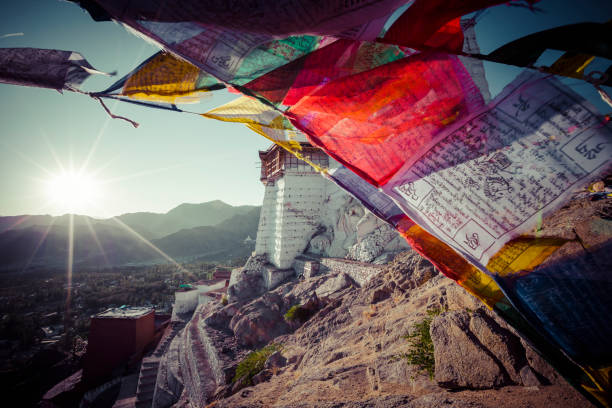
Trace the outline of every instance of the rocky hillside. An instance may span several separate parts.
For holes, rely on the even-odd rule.
[[[454,283],[436,272],[432,265],[410,250],[401,254],[376,277],[361,288],[345,274],[332,272],[308,279],[291,281],[253,300],[225,305],[218,303],[200,306],[180,336],[175,339],[164,359],[162,373],[158,378],[156,407],[168,406],[178,401],[178,406],[253,407],[486,407],[547,406],[584,407],[589,403],[559,377],[546,363],[507,326]],[[437,312],[431,323],[435,369],[433,378],[423,369],[408,363],[410,347],[406,335]],[[235,378],[236,365],[250,352],[267,344],[278,344],[281,350],[268,357],[263,370],[252,378]],[[302,305],[300,317],[287,322],[284,316],[293,305]]]

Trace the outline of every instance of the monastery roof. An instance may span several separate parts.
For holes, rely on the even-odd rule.
[[[258,151],[260,158],[273,151],[285,151],[280,146],[274,143],[273,142],[266,150],[262,150]],[[302,148],[309,148],[318,149],[310,144],[307,139],[303,136],[299,135],[297,139],[296,139],[300,144]]]
[[[120,307],[118,308],[111,308],[97,314],[93,317],[100,318],[123,318],[134,319],[139,318],[155,311],[149,307]]]

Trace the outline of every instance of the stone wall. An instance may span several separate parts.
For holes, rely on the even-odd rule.
[[[295,272],[295,276],[304,276],[305,278],[309,278],[318,275],[319,271],[319,261],[314,259],[307,258],[303,256],[298,256],[294,261],[292,267]]]
[[[320,261],[321,266],[337,272],[343,272],[352,278],[358,285],[363,286],[382,270],[383,266],[337,258],[322,258]]]
[[[264,266],[263,275],[264,283],[268,291],[272,290],[291,277],[295,276],[295,271],[292,269],[278,269],[270,265],[265,267]]]

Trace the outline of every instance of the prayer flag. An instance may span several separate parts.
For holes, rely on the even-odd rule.
[[[0,50],[0,82],[17,85],[49,88],[59,90],[78,90],[81,84],[92,74],[111,75],[96,70],[85,60],[81,54],[74,52],[49,49],[25,48],[5,48]]]

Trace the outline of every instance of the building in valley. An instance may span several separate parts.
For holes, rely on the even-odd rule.
[[[90,326],[87,349],[83,366],[83,383],[93,385],[103,382],[112,377],[114,371],[133,361],[139,361],[144,351],[155,340],[155,309],[144,307],[124,307],[109,309],[92,317]]]

